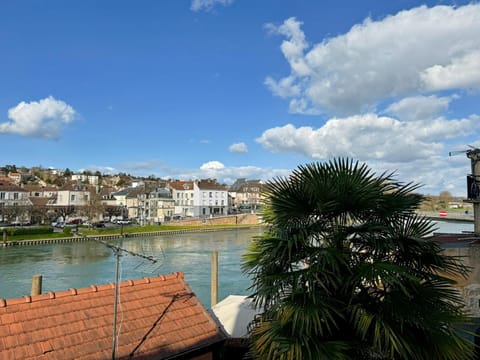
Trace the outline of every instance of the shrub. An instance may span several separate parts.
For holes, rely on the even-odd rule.
[[[22,235],[43,234],[48,234],[53,233],[54,229],[50,226],[42,226],[40,227],[18,227],[6,228],[7,234],[9,236]]]

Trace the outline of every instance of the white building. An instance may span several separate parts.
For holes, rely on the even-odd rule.
[[[74,174],[73,174],[71,177],[71,179],[72,181],[81,182],[87,183],[91,185],[98,186],[99,184],[99,176],[97,175]]]
[[[174,215],[179,215],[184,217],[188,217],[195,216],[194,193],[194,181],[176,181],[169,183],[169,186],[172,191],[172,198],[174,201]]]
[[[173,217],[175,210],[175,203],[169,190],[161,188],[151,192],[139,194],[138,199],[138,217],[141,224],[146,223],[152,224],[157,223],[161,223]]]
[[[221,185],[214,179],[207,179],[194,182],[194,197],[193,201],[194,205],[194,216],[198,217],[227,215],[228,211],[228,191],[226,187]]]
[[[78,183],[71,183],[57,190],[57,198],[54,206],[85,206],[89,204],[91,197],[91,190],[86,184]]]
[[[12,183],[0,181],[0,222],[8,221],[12,222],[19,221],[23,221],[27,220],[26,208],[32,204],[29,198],[29,192]]]

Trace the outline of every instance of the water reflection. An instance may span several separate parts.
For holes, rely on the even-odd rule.
[[[261,229],[245,229],[245,230],[173,235],[139,238],[128,238],[112,243],[128,250],[158,259],[158,263],[153,264],[141,258],[125,254],[121,256],[120,266],[122,280],[139,278],[181,271],[185,273],[185,277],[192,289],[206,306],[210,306],[210,271],[211,251],[215,250],[219,252],[219,300],[231,294],[246,295],[251,281],[240,272],[241,256],[253,237],[261,234]],[[9,298],[20,297],[30,293],[32,275],[43,274],[43,292],[65,290],[71,288],[87,287],[92,284],[103,284],[113,282],[115,274],[115,258],[112,250],[102,244],[94,242],[0,248],[0,298]],[[480,254],[480,246],[445,248],[446,252],[451,255],[462,256],[466,264],[473,269],[467,280],[459,279],[459,287],[468,303],[470,311],[480,317],[480,265],[478,261]],[[450,232],[473,231],[473,223],[449,223],[439,222],[437,232]]]
[[[121,276],[122,280],[139,278],[181,271],[185,273],[185,277],[192,289],[207,307],[210,303],[210,267],[211,251],[215,250],[219,252],[219,300],[231,294],[246,294],[251,282],[240,271],[241,256],[253,237],[261,234],[261,229],[244,229],[244,230],[162,236],[139,238],[127,238],[112,243],[133,252],[157,258],[158,264],[153,264],[139,257],[123,254],[120,260]],[[0,248],[0,298],[9,298],[20,297],[30,293],[32,275],[43,274],[43,292],[65,290],[73,287],[77,288],[86,287],[92,284],[101,284],[113,282],[115,267],[115,257],[112,250],[102,244],[94,242]]]

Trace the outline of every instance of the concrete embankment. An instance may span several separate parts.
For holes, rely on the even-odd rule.
[[[256,227],[260,227],[263,225],[253,224],[250,226],[243,226],[207,227],[190,229],[168,230],[163,230],[147,232],[131,233],[118,234],[100,235],[78,235],[66,238],[39,239],[31,240],[8,241],[1,244],[5,247],[10,246],[21,246],[36,245],[51,244],[70,243],[88,241],[101,241],[114,240],[124,238],[143,237],[180,234],[205,232],[228,231],[238,230]]]

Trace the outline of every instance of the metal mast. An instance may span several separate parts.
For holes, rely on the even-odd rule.
[[[475,186],[478,186],[480,183],[480,149],[475,148],[466,152],[467,157],[471,160],[471,170]],[[477,197],[469,200],[473,203],[474,215],[474,232],[476,236],[480,236],[480,199]]]

